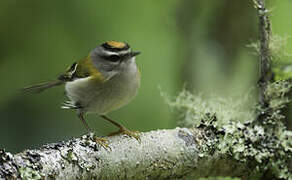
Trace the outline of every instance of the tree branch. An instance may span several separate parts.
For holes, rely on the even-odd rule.
[[[282,177],[287,178],[288,171],[283,165],[291,151],[291,133],[284,131],[279,134],[270,134],[264,131],[264,128],[260,126],[254,126],[250,123],[243,124],[239,123],[230,123],[222,128],[217,128],[209,122],[203,122],[196,128],[178,128],[170,130],[159,130],[142,133],[140,143],[134,139],[123,136],[108,137],[110,149],[105,149],[92,140],[94,135],[86,135],[66,141],[45,145],[38,149],[24,151],[15,155],[0,149],[0,179],[117,179],[180,179],[188,177],[230,176],[239,177],[243,180],[253,179],[257,179],[268,173],[270,178]],[[216,121],[215,115],[212,121]]]
[[[89,135],[85,135],[80,138],[73,139],[63,142],[49,144],[34,150],[26,150],[13,156],[10,152],[0,151],[0,178],[13,179],[50,179],[136,179],[179,179],[188,176],[198,177],[224,175],[241,177],[247,179],[256,175],[250,167],[252,160],[247,163],[231,158],[229,153],[220,153],[214,148],[215,142],[220,142],[218,135],[223,133],[211,128],[209,129],[200,127],[191,129],[183,128],[178,128],[171,130],[160,130],[143,133],[141,137],[141,143],[133,139],[123,136],[109,137],[109,145],[112,150],[107,150],[101,147],[93,141]]]
[[[270,22],[268,15],[268,11],[265,6],[265,0],[254,0],[254,3],[258,13],[259,25],[258,23],[259,43],[259,48],[260,68],[260,78],[258,82],[259,86],[259,102],[262,108],[263,109],[267,108],[269,103],[269,101],[265,96],[265,92],[268,84],[272,78],[271,63],[271,58],[269,46],[270,40],[270,35],[271,31]]]

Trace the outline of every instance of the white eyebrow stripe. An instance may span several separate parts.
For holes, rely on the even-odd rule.
[[[110,56],[111,55],[123,55],[128,53],[132,50],[129,49],[127,50],[125,50],[117,52],[109,51],[107,50],[106,49],[105,54]]]
[[[119,55],[119,53],[110,51],[105,51],[105,54],[108,55]]]
[[[119,52],[120,56],[121,55],[127,54],[132,51],[129,49],[128,50],[124,50]]]

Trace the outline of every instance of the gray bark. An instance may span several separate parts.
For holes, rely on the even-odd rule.
[[[219,140],[215,132],[201,128],[195,128],[191,129],[183,128],[178,128],[171,130],[160,130],[148,132],[142,134],[140,143],[134,139],[129,138],[125,136],[108,137],[110,149],[106,149],[100,146],[90,139],[90,135],[85,135],[82,137],[62,142],[45,145],[39,149],[29,150],[13,155],[2,150],[0,154],[0,179],[180,179],[188,176],[197,177],[201,177],[215,175],[224,175],[241,177],[247,179],[256,175],[249,170],[248,163],[240,163],[240,161],[230,158],[228,153],[219,155],[214,149],[210,142],[215,142]]]
[[[259,88],[259,102],[261,106],[263,109],[268,107],[269,106],[269,102],[265,95],[265,92],[269,82],[272,80],[271,61],[271,57],[269,45],[270,43],[270,37],[271,29],[270,22],[268,14],[268,11],[265,6],[265,0],[254,0],[255,6],[257,10],[258,14],[258,28],[259,34],[258,32],[259,38],[259,53],[260,71],[259,69],[260,74],[260,78],[258,82]]]

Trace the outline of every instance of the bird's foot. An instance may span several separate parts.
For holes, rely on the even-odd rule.
[[[141,142],[140,135],[142,134],[138,131],[131,131],[124,127],[121,128],[117,131],[109,134],[108,136],[112,136],[120,134],[124,134],[132,138],[134,138],[139,142]]]
[[[107,139],[102,137],[98,137],[94,135],[93,137],[93,141],[94,141],[104,148],[105,149],[107,150],[110,149],[109,145],[108,144],[108,140]]]

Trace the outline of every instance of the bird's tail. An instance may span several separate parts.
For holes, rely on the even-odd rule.
[[[54,80],[56,81],[52,81],[38,84],[26,87],[21,90],[25,92],[36,93],[40,93],[49,88],[60,85],[64,83],[64,81],[58,80]]]

